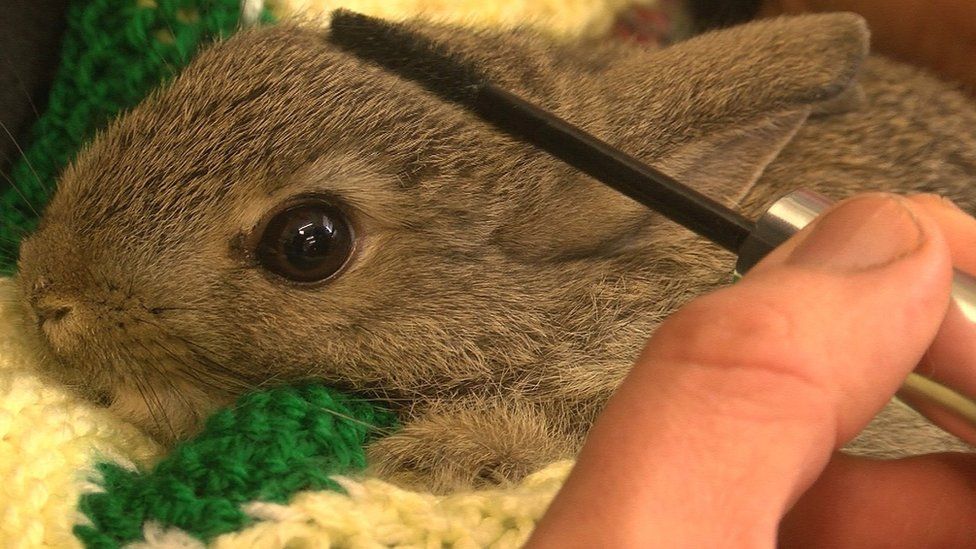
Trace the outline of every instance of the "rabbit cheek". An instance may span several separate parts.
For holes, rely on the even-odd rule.
[[[170,445],[198,432],[205,417],[219,406],[229,403],[228,399],[218,398],[201,391],[198,387],[181,380],[156,377],[148,377],[141,381],[131,384],[126,380],[110,392],[108,409],[115,414],[128,420],[140,427],[160,443]]]
[[[161,442],[168,443],[193,433],[198,426],[201,416],[226,400],[224,392],[189,381],[203,369],[190,347],[167,329],[165,319],[156,314],[137,297],[112,285],[79,284],[75,286],[64,281],[41,277],[27,282],[27,308],[50,360],[45,363],[46,373],[85,398],[108,408],[143,428]]]

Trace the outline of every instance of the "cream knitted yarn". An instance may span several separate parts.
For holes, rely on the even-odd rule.
[[[617,14],[624,9],[636,4],[655,5],[658,0],[510,0],[501,2],[481,0],[267,0],[266,5],[279,17],[294,15],[327,20],[325,16],[333,10],[343,8],[378,17],[394,20],[417,16],[422,16],[433,20],[489,28],[506,28],[528,25],[560,37],[602,36],[609,30]]]
[[[37,374],[38,357],[23,327],[18,291],[12,279],[0,278],[0,509],[0,547],[13,549],[39,547],[80,547],[72,526],[86,520],[76,509],[80,494],[101,488],[90,482],[96,461],[111,461],[130,465],[148,465],[161,454],[159,448],[133,426],[73,396]],[[401,490],[375,479],[341,481],[348,495],[329,491],[299,493],[287,506],[254,501],[246,505],[247,513],[260,521],[251,527],[216,538],[216,547],[326,547],[336,544],[348,547],[398,546],[515,547],[522,544],[570,468],[568,463],[554,464],[513,488],[440,497]],[[497,28],[531,24],[555,36],[570,37],[605,33],[620,10],[635,3],[653,4],[655,0],[519,0],[504,2],[468,0],[268,0],[268,4],[279,17],[314,17],[342,7],[395,20],[420,15],[443,21]],[[146,547],[200,546],[200,542],[188,535],[149,523],[144,525]]]
[[[299,547],[340,547],[348,549],[370,549],[383,547],[472,549],[481,548],[515,549],[524,543],[568,473],[572,462],[555,463],[532,475],[518,486],[502,489],[460,493],[448,496],[436,496],[402,490],[376,479],[357,480],[339,479],[348,494],[326,491],[298,493],[288,505],[255,502],[245,505],[245,511],[258,522],[249,527],[219,536],[207,545],[179,530],[150,523],[143,527],[144,541],[127,546],[133,549],[157,549],[214,547],[220,549],[285,549]]]
[[[525,479],[520,485],[505,489],[489,490],[441,496],[404,491],[376,479],[368,479],[362,482],[346,479],[339,481],[349,495],[325,491],[298,494],[288,506],[254,503],[246,508],[248,513],[262,521],[249,528],[218,537],[213,545],[221,549],[244,548],[275,548],[329,546],[344,547],[391,547],[516,548],[523,544],[567,475],[572,463],[566,461],[555,463]]]
[[[80,547],[71,527],[86,520],[76,509],[80,494],[101,488],[92,481],[95,462],[111,461],[132,467],[149,465],[160,456],[160,449],[133,426],[73,396],[37,374],[38,357],[23,327],[18,290],[11,279],[0,278],[0,548]],[[251,526],[219,536],[211,544],[217,547],[442,547],[517,547],[523,543],[568,473],[571,462],[560,462],[541,470],[516,487],[440,496],[406,491],[375,479],[340,479],[346,494],[331,491],[299,492],[285,505],[254,501],[245,504],[244,510],[257,521]],[[267,4],[278,17],[315,18],[341,7],[394,20],[419,15],[442,21],[492,28],[531,25],[554,36],[567,38],[605,34],[621,10],[635,4],[654,5],[658,0],[514,0],[498,2],[479,0],[267,0]],[[152,523],[143,524],[143,547],[203,547],[200,541],[184,532]]]
[[[95,459],[109,459],[123,463],[148,463],[158,452],[157,447],[135,428],[43,381],[36,373],[37,358],[24,334],[16,288],[10,279],[0,279],[0,480],[0,547],[7,549],[45,546],[58,548],[80,546],[70,530],[77,519],[75,508],[80,493],[89,486],[85,480]]]
[[[101,488],[90,481],[96,461],[112,461],[130,466],[149,466],[160,453],[158,447],[131,425],[73,396],[36,374],[39,358],[23,328],[18,291],[11,279],[0,279],[0,480],[0,547],[13,549],[43,547],[80,547],[71,530],[74,524],[87,520],[76,510],[80,494]],[[326,490],[297,493],[287,505],[255,501],[244,504],[244,511],[256,521],[254,525],[217,537],[210,545],[221,548],[352,547],[518,547],[525,541],[569,471],[572,463],[559,461],[512,487],[440,496],[403,490],[376,479],[339,479],[346,494]],[[200,541],[180,531],[151,523],[143,524],[144,540],[132,547],[204,547]]]

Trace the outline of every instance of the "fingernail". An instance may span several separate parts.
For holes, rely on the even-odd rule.
[[[837,272],[857,272],[881,267],[911,254],[924,244],[924,234],[915,216],[903,203],[901,199],[892,195],[876,194],[856,198],[839,205],[816,221],[810,233],[793,251],[786,263]]]
[[[950,210],[962,212],[963,210],[949,198],[935,193],[924,193],[911,196],[917,201],[921,200],[925,203]]]
[[[943,205],[950,209],[960,212],[964,212],[954,201],[949,198],[944,196],[940,196]]]

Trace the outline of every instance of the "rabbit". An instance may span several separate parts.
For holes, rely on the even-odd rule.
[[[208,413],[250,389],[312,378],[393,407],[402,427],[369,443],[369,472],[402,485],[438,492],[508,483],[578,450],[590,425],[659,323],[690,298],[729,283],[734,256],[427,91],[335,48],[321,27],[286,22],[267,28],[245,30],[201,53],[179,76],[100,133],[64,172],[36,232],[21,244],[18,275],[28,313],[47,349],[50,376],[137,424],[167,445],[195,434]],[[751,217],[788,190],[804,187],[838,198],[864,190],[942,193],[970,212],[976,211],[976,109],[956,90],[914,69],[868,54],[868,29],[855,14],[830,14],[768,20],[704,34],[657,51],[620,44],[553,43],[526,30],[488,32],[413,21],[410,25],[483,68],[491,79]],[[967,447],[893,404],[859,446],[860,453],[890,455]]]

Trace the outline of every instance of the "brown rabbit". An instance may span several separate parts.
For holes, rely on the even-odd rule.
[[[244,32],[204,53],[173,82],[114,123],[85,150],[64,174],[39,230],[22,245],[19,275],[33,315],[51,351],[53,371],[64,381],[169,442],[194,433],[204,415],[249,388],[311,377],[395,405],[404,428],[369,448],[375,472],[402,482],[439,490],[511,480],[577,449],[588,427],[658,322],[690,297],[728,282],[734,258],[631,201],[407,82],[334,49],[321,29],[285,25]],[[863,190],[938,191],[973,212],[976,202],[976,109],[953,89],[907,67],[867,56],[867,30],[857,16],[839,14],[774,20],[708,34],[657,52],[616,46],[553,45],[528,33],[490,34],[431,26],[421,27],[480,64],[495,80],[752,216],[775,195],[803,186],[837,197]],[[872,451],[917,451],[958,445],[907,415],[881,430],[911,439],[869,443]]]

